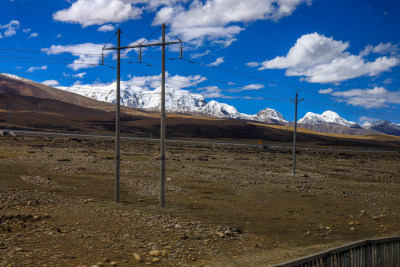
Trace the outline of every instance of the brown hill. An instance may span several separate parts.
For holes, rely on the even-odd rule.
[[[72,132],[113,135],[115,128],[115,105],[99,101],[32,82],[20,81],[0,76],[0,128],[27,129],[67,132]],[[186,115],[169,114],[167,118],[167,138],[183,138],[196,139],[200,138],[226,140],[246,140],[255,143],[259,140],[270,143],[281,144],[285,140],[290,147],[293,134],[290,127],[276,127],[271,125],[234,120],[227,120],[195,117]],[[390,139],[384,142],[380,141],[374,137],[363,139],[347,136],[319,134],[311,131],[305,131],[299,130],[297,141],[307,146],[382,147],[400,147],[400,139]],[[159,137],[159,113],[149,112],[128,108],[122,108],[121,121],[121,135],[149,137]]]

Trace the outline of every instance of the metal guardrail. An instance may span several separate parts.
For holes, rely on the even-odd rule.
[[[400,236],[395,237],[360,241],[328,250],[324,252],[316,254],[281,264],[275,265],[272,267],[400,267]]]

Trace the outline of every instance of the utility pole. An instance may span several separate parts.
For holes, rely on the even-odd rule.
[[[120,49],[120,37],[121,31],[119,28],[117,31],[118,36],[117,45],[117,70],[116,93],[116,119],[115,148],[115,166],[116,164],[115,170],[116,168],[115,175],[115,202],[118,203],[120,202]]]
[[[295,113],[294,126],[294,130],[293,147],[293,170],[292,172],[294,176],[296,172],[296,142],[297,124],[297,107],[298,103],[304,100],[305,99],[298,99],[298,90],[296,93],[296,97],[294,101],[292,99],[291,101],[295,103]]]
[[[161,112],[160,145],[160,186],[159,207],[165,207],[165,122],[166,118],[165,109],[165,24],[162,24],[162,59],[161,82]]]
[[[165,41],[165,24],[162,24],[162,43],[140,44],[131,46],[127,46],[121,47],[120,42],[120,35],[121,31],[118,28],[118,43],[117,47],[107,48],[103,47],[103,50],[117,50],[117,106],[116,129],[116,137],[117,141],[116,148],[116,173],[115,202],[118,203],[119,201],[119,191],[120,161],[120,147],[119,143],[120,135],[120,66],[120,51],[124,49],[151,47],[162,46],[162,59],[161,82],[161,118],[160,141],[160,159],[161,163],[160,186],[160,198],[159,203],[160,207],[165,207],[165,117],[166,119],[165,110],[165,46],[179,43],[183,44],[181,40],[178,41],[168,42]]]

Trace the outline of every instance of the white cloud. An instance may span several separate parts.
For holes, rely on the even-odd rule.
[[[60,85],[58,81],[56,80],[45,80],[47,81],[43,81],[42,84],[49,86],[55,87],[53,86],[58,86]]]
[[[63,36],[61,34],[57,34],[59,35],[55,36],[56,39],[61,38]]]
[[[78,0],[72,3],[71,7],[57,12],[53,14],[53,19],[59,21],[71,23],[77,23],[85,27],[92,25],[101,25],[107,23],[117,23],[135,19],[139,19],[142,12],[141,8],[134,7],[130,2],[132,1],[118,0]]]
[[[32,30],[29,28],[27,29],[23,29],[24,34],[25,33],[28,33]]]
[[[45,66],[37,67],[31,67],[26,71],[30,72],[33,72],[37,70],[46,70],[47,68],[46,64]]]
[[[204,1],[194,0],[187,7],[180,5],[168,6],[160,9],[157,13],[153,21],[153,25],[168,23],[171,25],[173,31],[183,35],[186,42],[190,41],[198,47],[206,40],[217,41],[221,43],[225,46],[229,46],[237,38],[233,38],[244,28],[231,24],[238,24],[249,23],[258,20],[270,20],[277,21],[283,17],[291,15],[301,3],[312,3],[308,0],[208,0]]]
[[[323,94],[329,94],[333,92],[333,89],[332,88],[328,88],[326,89],[320,89],[318,92],[318,93]]]
[[[20,22],[16,20],[13,20],[8,23],[9,24],[1,25],[0,26],[0,30],[6,30],[3,32],[4,31],[0,31],[0,38],[10,37],[16,34],[16,30],[19,29],[20,25]]]
[[[369,117],[365,116],[361,116],[359,119],[359,121],[360,123],[368,121],[370,122],[379,121],[379,119]]]
[[[210,66],[217,66],[223,63],[224,63],[224,57],[218,57],[215,61],[207,65]]]
[[[271,60],[267,60],[261,63],[262,65],[258,70],[271,69],[286,69],[286,76],[305,76],[306,81],[314,83],[335,83],[354,78],[364,76],[375,76],[399,64],[400,60],[398,57],[379,57],[372,61],[365,61],[363,57],[359,55],[352,55],[346,51],[349,47],[349,43],[335,40],[331,37],[329,38],[317,33],[302,35],[289,51],[286,56],[279,56]]]
[[[265,85],[259,84],[250,84],[246,86],[245,86],[241,89],[242,91],[245,90],[258,90],[265,87],[263,86]]]
[[[381,83],[386,84],[392,84],[394,81],[394,79],[392,78],[387,78]]]
[[[30,36],[28,38],[28,39],[33,38],[39,37],[37,36],[40,34],[36,33],[34,33],[30,34]]]
[[[101,54],[104,44],[82,43],[84,44],[70,45],[65,46],[59,45],[53,45],[49,48],[45,48],[40,51],[50,54],[66,53],[70,53],[78,58],[72,63],[67,66],[76,71],[76,70],[93,67],[100,63],[101,58]],[[104,50],[105,55],[112,52],[109,50]]]
[[[394,45],[389,42],[385,44],[381,43],[375,47],[371,45],[367,45],[364,50],[360,53],[360,56],[366,56],[372,53],[381,54],[381,55],[388,54],[395,54],[399,52],[399,48],[398,45]]]
[[[262,64],[261,63],[255,62],[249,62],[245,64],[246,66],[251,67],[258,67]]]
[[[79,73],[72,76],[78,78],[82,78],[88,73],[85,72],[81,72],[83,73]]]
[[[166,83],[167,85],[182,89],[184,88],[197,86],[200,83],[206,80],[206,78],[200,75],[180,76],[181,75],[170,76],[168,72],[166,72]],[[154,89],[160,87],[161,83],[161,79],[160,75],[155,75],[151,76],[135,76],[130,78],[132,79],[128,82],[132,85],[137,86],[143,88],[147,90]]]
[[[390,91],[382,87],[375,87],[372,89],[353,89],[346,91],[336,91],[330,94],[336,97],[339,102],[344,102],[350,105],[354,106],[358,106],[368,108],[379,108],[386,107],[390,104],[400,104],[400,91]]]
[[[209,54],[211,51],[212,50],[207,50],[202,53],[196,53],[190,54],[190,57],[193,58],[199,58]]]
[[[98,28],[98,31],[101,32],[105,32],[114,31],[115,29],[115,27],[111,24],[108,24],[104,25]]]
[[[224,98],[227,96],[225,96],[221,93],[222,91],[219,87],[215,86],[208,86],[206,87],[200,88],[200,94],[205,98]]]

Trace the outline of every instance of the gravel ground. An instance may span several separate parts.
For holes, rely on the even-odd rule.
[[[332,152],[303,152],[298,155],[298,174],[291,175],[291,154],[283,151],[268,151],[262,148],[201,145],[167,145],[167,158],[166,209],[158,208],[159,176],[158,144],[152,143],[124,142],[122,146],[121,177],[121,204],[114,203],[114,176],[113,143],[108,141],[52,139],[0,138],[0,266],[143,266],[147,265],[180,266],[265,266],[312,253],[352,241],[380,236],[399,235],[400,219],[400,179],[399,154],[336,153]]]

